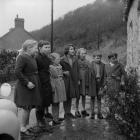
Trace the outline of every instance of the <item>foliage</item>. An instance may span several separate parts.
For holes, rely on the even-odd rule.
[[[13,69],[14,67],[17,54],[17,52],[15,51],[10,51],[3,49],[0,53],[0,61],[1,59],[0,64],[0,71],[7,71]]]
[[[11,82],[11,80],[15,80],[14,71],[15,67],[15,63],[17,54],[17,51],[10,51],[3,49],[2,51],[1,49],[0,56],[0,61],[1,59],[0,64],[0,83],[6,82],[10,80]]]
[[[119,95],[116,96],[115,105],[116,105],[115,118],[122,133],[126,135],[130,138],[138,139],[140,132],[140,108],[139,110],[140,104],[140,92],[138,84],[138,77],[135,69],[131,68],[128,68],[127,70],[127,74],[125,88],[123,88],[123,91],[117,94]]]
[[[108,40],[113,38],[114,39],[116,43],[121,37],[126,35],[126,27],[122,20],[123,14],[123,7],[122,3],[118,0],[105,0],[107,1],[101,0],[96,0],[96,2],[95,3],[86,5],[66,14],[62,17],[54,21],[54,45],[58,47],[61,47],[68,43],[72,43],[79,47],[84,47],[88,49],[90,49],[94,48],[98,49],[103,41]],[[52,26],[48,25],[39,30],[32,32],[32,35],[36,37],[38,40],[43,39],[50,40],[51,31],[51,27]]]

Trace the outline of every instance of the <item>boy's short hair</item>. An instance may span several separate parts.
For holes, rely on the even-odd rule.
[[[111,53],[108,55],[108,59],[111,59],[113,57],[117,58],[118,56],[118,54],[116,53]]]
[[[102,57],[102,53],[99,51],[95,53],[94,52],[93,57],[99,56],[100,57]]]
[[[41,48],[45,45],[50,45],[50,42],[49,41],[41,40],[40,40],[38,44],[38,48],[40,49]]]

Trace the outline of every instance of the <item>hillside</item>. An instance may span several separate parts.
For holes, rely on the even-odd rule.
[[[125,47],[126,45],[126,26],[124,22],[122,21],[123,11],[123,4],[119,1],[121,0],[97,0],[94,3],[86,5],[68,13],[62,17],[54,21],[54,45],[57,50],[61,50],[64,45],[68,43],[72,43],[76,45],[78,47],[84,47],[88,49],[89,50],[95,50],[109,47],[108,43],[112,42],[112,46],[116,48],[119,47],[121,50],[121,46]],[[45,39],[50,40],[50,25],[48,25],[37,31],[33,31],[32,34],[34,36],[39,40],[41,39]]]

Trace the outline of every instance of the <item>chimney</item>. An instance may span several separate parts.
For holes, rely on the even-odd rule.
[[[24,28],[24,19],[23,18],[19,18],[18,15],[17,15],[15,19],[15,28]]]

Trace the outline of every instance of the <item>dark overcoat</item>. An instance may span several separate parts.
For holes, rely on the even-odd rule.
[[[40,85],[39,80],[37,66],[36,61],[33,57],[28,55],[29,54],[21,53],[17,58],[16,62],[15,73],[17,77],[17,80],[15,88],[15,102],[18,107],[25,106],[37,106],[41,105],[41,100],[39,86]],[[27,85],[29,81],[33,83],[35,86],[35,88],[31,89],[28,88]]]
[[[107,81],[108,90],[107,91],[109,95],[109,93],[111,94],[119,92],[121,87],[121,82],[123,81],[124,83],[125,74],[126,76],[125,71],[123,65],[118,62],[119,63],[117,63],[113,66],[109,65],[111,64],[106,65],[107,78],[106,82]]]
[[[51,63],[51,62],[50,58],[45,55],[44,55],[40,53],[38,53],[37,57],[36,55],[36,60],[38,68],[39,77],[41,85],[41,93],[42,101],[42,105],[47,107],[48,105],[49,107],[52,102],[52,98],[53,92],[52,94],[52,89],[50,81],[50,77],[49,66]]]
[[[89,70],[89,94],[88,92],[89,96],[94,97],[96,96],[98,91],[97,90],[96,75],[95,68],[96,70],[96,65],[94,61],[92,62],[91,63]],[[105,64],[101,62],[100,65],[100,72],[101,78],[100,82],[98,86],[103,87],[105,83],[106,79],[106,73]]]
[[[67,99],[72,98],[79,98],[80,94],[79,91],[79,87],[78,83],[80,79],[79,78],[79,70],[78,61],[75,57],[73,60],[73,62],[72,66],[70,65],[68,60],[67,56],[66,56],[62,57],[60,64],[62,65],[63,72],[64,71],[69,71],[70,74],[68,75],[70,76],[64,75],[64,80],[66,91]]]

